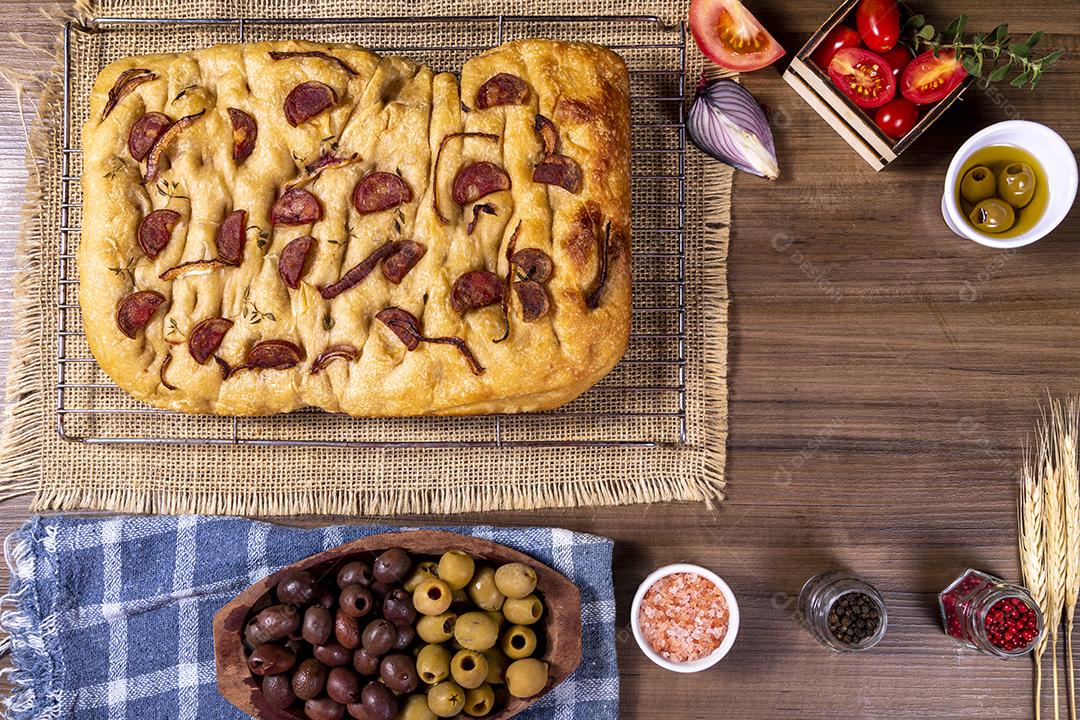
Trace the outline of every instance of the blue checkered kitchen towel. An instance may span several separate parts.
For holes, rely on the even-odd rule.
[[[75,720],[241,720],[248,716],[227,703],[216,690],[211,620],[220,607],[245,587],[294,561],[364,536],[399,528],[351,525],[302,530],[240,519],[190,516],[86,518],[58,516],[32,519],[8,539],[5,549],[13,577],[0,622],[9,634],[14,693],[7,701],[7,717],[16,720],[68,718]],[[611,575],[612,541],[552,528],[442,528],[487,539],[521,550],[560,571],[580,587],[583,607],[584,661],[572,676],[520,716],[523,720],[616,720],[618,713],[618,677],[615,655],[613,587]]]

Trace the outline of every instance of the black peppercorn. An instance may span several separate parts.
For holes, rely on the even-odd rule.
[[[827,618],[830,631],[837,640],[846,645],[857,646],[875,634],[880,624],[880,613],[874,600],[864,593],[855,592],[844,595],[836,601],[830,610]]]

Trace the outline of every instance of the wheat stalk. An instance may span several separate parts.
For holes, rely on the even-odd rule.
[[[1064,519],[1066,539],[1066,583],[1064,601],[1064,610],[1066,618],[1066,635],[1069,711],[1071,720],[1077,720],[1075,696],[1075,684],[1072,645],[1072,633],[1077,599],[1080,594],[1080,483],[1077,458],[1078,438],[1078,402],[1075,397],[1064,404],[1059,403],[1060,417],[1058,452],[1058,463],[1064,501]]]
[[[1044,558],[1044,531],[1042,475],[1038,472],[1037,457],[1026,447],[1021,472],[1021,483],[1019,507],[1019,546],[1021,570],[1024,583],[1041,612],[1047,613],[1046,580]],[[1041,715],[1042,659],[1046,646],[1045,633],[1036,646],[1032,655],[1035,667],[1034,718],[1039,720]]]
[[[1061,621],[1066,589],[1067,543],[1064,522],[1064,507],[1065,502],[1061,468],[1055,467],[1055,461],[1058,415],[1055,404],[1052,408],[1050,422],[1043,425],[1040,441],[1040,470],[1043,474],[1043,505],[1047,586],[1047,604],[1046,627],[1050,639],[1054,700],[1054,719],[1059,720],[1059,710],[1057,654],[1057,631]]]

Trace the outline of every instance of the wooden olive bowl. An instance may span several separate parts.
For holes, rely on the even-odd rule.
[[[544,638],[543,653],[538,657],[549,664],[549,680],[542,693],[528,699],[510,698],[501,710],[488,716],[485,720],[505,720],[520,713],[569,676],[581,663],[582,643],[581,604],[579,589],[561,574],[527,555],[496,543],[450,532],[420,530],[373,535],[300,560],[248,587],[227,604],[214,616],[213,633],[218,687],[223,697],[242,711],[262,720],[308,720],[301,710],[272,708],[263,698],[260,684],[248,668],[243,636],[245,626],[252,614],[271,604],[270,592],[285,575],[295,570],[306,570],[319,577],[354,559],[372,560],[379,552],[392,548],[400,548],[421,559],[435,559],[448,550],[463,550],[479,560],[497,564],[516,562],[531,566],[537,574],[537,592],[544,604],[545,611],[537,626]]]

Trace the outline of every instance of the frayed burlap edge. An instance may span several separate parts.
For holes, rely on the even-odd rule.
[[[726,278],[732,171],[710,161],[699,167],[697,180],[703,189],[705,229],[702,259],[711,272],[703,273],[699,298],[704,316],[704,399],[707,421],[695,443],[703,450],[699,472],[670,473],[664,460],[668,454],[673,459],[681,452],[676,448],[649,451],[648,471],[629,462],[626,475],[565,483],[557,480],[485,486],[465,481],[402,492],[400,488],[332,491],[299,489],[270,494],[228,490],[204,492],[142,488],[136,478],[128,488],[42,488],[42,433],[53,432],[47,407],[51,391],[43,380],[43,364],[50,356],[53,338],[43,337],[42,315],[50,310],[50,288],[44,287],[42,268],[42,172],[60,133],[62,86],[62,42],[58,42],[49,70],[34,76],[7,71],[3,73],[20,94],[31,88],[40,92],[37,120],[29,133],[27,160],[29,179],[17,252],[16,307],[3,432],[0,442],[0,500],[33,493],[32,509],[40,511],[77,508],[140,513],[198,513],[240,515],[363,514],[451,514],[480,511],[597,506],[678,501],[701,501],[711,508],[724,498],[727,430],[727,318],[729,299]],[[48,15],[56,24],[88,16],[89,0],[78,0],[72,16],[57,10]]]

